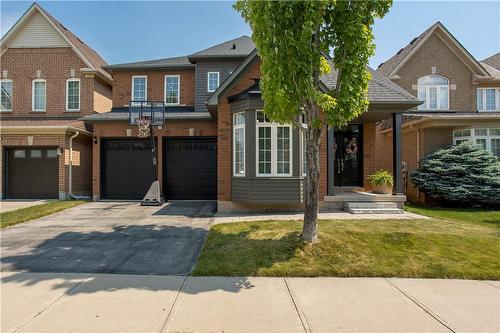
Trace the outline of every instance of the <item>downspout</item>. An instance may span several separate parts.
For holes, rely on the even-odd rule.
[[[72,191],[72,166],[73,158],[72,153],[73,143],[73,139],[77,137],[79,133],[77,130],[74,135],[70,137],[69,142],[69,168],[68,172],[69,184],[69,194],[70,198],[78,200],[86,199],[90,199],[90,197],[88,196],[78,196],[73,194]]]

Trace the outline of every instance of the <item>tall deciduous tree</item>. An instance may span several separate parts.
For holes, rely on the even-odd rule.
[[[374,52],[372,27],[375,18],[385,16],[393,1],[263,1],[241,0],[236,3],[235,7],[249,24],[253,32],[252,36],[261,57],[261,84],[262,96],[265,103],[264,112],[273,120],[282,123],[292,123],[304,133],[306,143],[306,181],[305,210],[302,237],[305,241],[313,242],[317,240],[317,222],[319,203],[319,185],[320,165],[319,150],[321,137],[327,126],[341,127],[364,112],[368,107],[367,93],[370,76],[366,68],[370,57]],[[335,87],[329,91],[320,81],[320,76],[335,70],[337,79]],[[331,55],[331,60],[326,60],[327,55]]]

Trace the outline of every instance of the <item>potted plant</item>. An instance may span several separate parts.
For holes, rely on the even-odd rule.
[[[392,192],[393,181],[393,177],[391,173],[389,171],[385,170],[379,170],[373,174],[368,177],[368,179],[372,185],[373,187],[373,191],[374,193],[385,194],[391,194]]]

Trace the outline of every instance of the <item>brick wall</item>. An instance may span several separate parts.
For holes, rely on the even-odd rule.
[[[233,95],[249,87],[255,83],[254,78],[260,77],[260,60],[255,60],[255,61],[240,78],[224,95],[219,97],[220,104],[217,107],[217,119],[218,157],[218,201],[231,201],[232,154],[232,119],[230,109],[230,105],[227,100],[227,96]]]
[[[18,116],[42,117],[67,115],[65,116],[90,114],[94,112],[93,101],[94,78],[86,76],[80,72],[80,68],[88,67],[71,48],[53,48],[37,49],[26,48],[22,49],[8,49],[0,58],[2,74],[2,78],[13,79],[13,111],[2,113],[2,117]],[[74,72],[74,77],[80,78],[80,95],[81,103],[79,112],[66,112],[66,80],[71,77],[72,68]],[[32,80],[36,78],[46,79],[46,112],[32,112]],[[7,75],[3,77],[3,71],[7,71]],[[37,71],[39,71],[41,76],[37,77]],[[110,92],[110,86],[106,89]]]
[[[417,80],[421,77],[432,74],[432,66],[436,68],[436,74],[444,76],[449,79],[450,87],[450,110],[468,111],[472,112],[476,110],[476,87],[473,83],[473,73],[444,43],[438,36],[434,34],[430,37],[408,61],[402,67],[396,74],[401,78],[393,81],[415,96],[417,96],[417,90],[413,90],[413,85],[417,85]],[[456,89],[452,89],[452,85],[456,85]]]
[[[168,137],[185,137],[194,136],[217,137],[217,123],[214,121],[171,121],[166,123],[161,130],[154,128],[154,134],[157,139],[158,175],[161,188],[163,185],[163,138]],[[94,124],[94,135],[97,139],[97,143],[93,143],[92,156],[92,190],[94,201],[100,198],[100,157],[101,152],[100,150],[102,138],[137,138],[138,133],[137,126],[132,126],[126,123],[113,122],[115,123],[98,123]],[[130,136],[127,135],[127,130],[130,130]],[[219,153],[221,148],[217,147]]]
[[[112,94],[113,106],[117,107],[121,107],[129,104],[131,98],[132,80],[132,76],[137,75],[147,75],[147,99],[150,100],[164,101],[164,85],[165,75],[180,75],[180,105],[194,106],[195,102],[195,73],[194,69],[180,69],[178,70],[168,70],[154,71],[150,70],[142,71],[119,71],[115,70],[113,73],[113,92]]]
[[[107,112],[111,110],[112,104],[112,90],[110,86],[97,79],[94,79],[93,105],[93,111],[98,113]]]
[[[79,136],[73,140],[72,180],[72,190],[73,194],[78,195],[90,196],[92,191],[92,138]],[[67,142],[67,150],[69,150],[69,136],[66,138]],[[69,166],[69,160],[65,163]]]

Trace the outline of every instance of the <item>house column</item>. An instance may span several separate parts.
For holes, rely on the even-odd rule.
[[[402,146],[401,142],[402,138],[401,130],[402,120],[402,113],[393,113],[392,116],[393,124],[392,128],[393,132],[393,169],[394,177],[393,194],[400,195],[405,194],[403,193],[402,166]]]
[[[334,128],[329,126],[327,137],[327,195],[334,195],[334,161],[335,157],[334,142]]]

